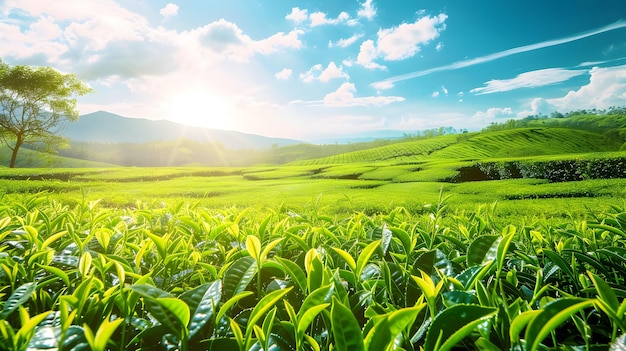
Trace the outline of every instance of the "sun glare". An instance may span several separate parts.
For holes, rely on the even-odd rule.
[[[179,93],[172,96],[167,103],[168,115],[168,119],[180,123],[193,126],[221,129],[232,129],[231,121],[232,110],[227,101],[218,95],[202,90],[196,90]]]

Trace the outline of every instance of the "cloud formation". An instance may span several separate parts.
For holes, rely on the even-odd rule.
[[[346,48],[346,47],[350,46],[356,42],[356,41],[362,37],[362,35],[356,34],[348,38],[340,39],[335,42],[329,41],[329,48],[336,47]]]
[[[174,16],[178,14],[179,7],[175,4],[171,3],[169,3],[158,12],[162,15],[162,16],[168,18],[166,17]]]
[[[512,108],[508,107],[505,108],[493,107],[483,111],[479,111],[474,114],[473,118],[476,118],[489,120],[493,119],[500,118],[512,117],[514,114]]]
[[[292,75],[292,70],[287,68],[283,68],[282,70],[278,72],[274,75],[277,79],[282,80],[288,80]]]
[[[322,82],[328,82],[332,79],[336,79],[341,78],[350,79],[349,75],[343,70],[343,66],[337,66],[332,60],[324,70],[323,66],[321,64],[317,64],[313,66],[306,72],[300,74],[300,78],[303,82],[308,83],[312,82],[315,80]]]
[[[589,70],[590,78],[589,83],[575,91],[571,91],[561,98],[545,99],[548,104],[561,111],[596,108],[599,109],[605,109],[614,106],[622,106],[626,105],[626,65],[601,68],[596,67]]]
[[[371,20],[376,16],[377,12],[377,11],[373,4],[372,5],[372,0],[364,0],[366,1],[361,4],[362,7],[358,10],[357,15],[360,17],[367,18],[365,19]]]
[[[373,96],[359,97],[355,96],[357,90],[354,83],[349,82],[345,82],[336,90],[325,95],[325,97],[321,100],[308,101],[298,100],[291,101],[290,104],[300,104],[313,106],[334,107],[342,108],[351,107],[380,107],[397,102],[401,102],[405,100],[405,98],[398,96]]]
[[[347,82],[341,85],[337,90],[326,95],[323,100],[324,106],[331,107],[355,107],[353,106],[369,107],[373,106],[378,107],[390,104],[396,102],[400,102],[406,100],[402,97],[394,96],[379,96],[355,97],[356,89],[355,84]]]
[[[626,20],[621,20],[612,24],[589,31],[573,35],[565,38],[550,40],[528,45],[521,46],[480,57],[456,62],[451,64],[440,66],[425,70],[416,71],[411,73],[400,75],[385,79],[384,82],[393,83],[424,76],[439,72],[453,70],[472,66],[492,61],[513,55],[568,43],[603,33],[623,28],[626,28]],[[374,86],[382,81],[371,84]]]
[[[357,64],[369,69],[386,69],[386,66],[380,64],[374,61],[379,58],[381,58],[387,61],[397,61],[407,59],[416,55],[422,47],[438,37],[441,31],[445,30],[445,21],[447,17],[446,13],[434,17],[426,16],[420,18],[412,23],[403,23],[397,26],[378,30],[376,42],[371,39],[367,40],[361,44],[360,50],[356,61],[347,60],[346,62]]]
[[[561,68],[549,68],[539,70],[531,71],[520,74],[514,78],[502,80],[491,80],[484,83],[484,86],[473,89],[469,92],[478,95],[497,93],[509,91],[522,88],[531,88],[544,86],[563,82],[575,77],[585,74],[587,74],[588,70],[573,70]]]
[[[434,17],[425,16],[412,23],[403,23],[396,27],[386,29],[382,29],[378,32],[377,47],[379,55],[389,61],[401,60],[412,57],[420,51],[420,47],[428,43],[439,36],[440,31],[445,30],[445,21],[447,18],[447,14],[441,14]]]

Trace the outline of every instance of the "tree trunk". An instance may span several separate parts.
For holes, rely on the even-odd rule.
[[[14,168],[18,152],[23,142],[20,137],[19,139],[19,136],[12,150],[12,154],[10,162],[10,168]]]

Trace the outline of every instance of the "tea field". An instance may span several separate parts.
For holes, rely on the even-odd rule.
[[[210,209],[187,202],[154,207],[142,203],[133,208],[110,208],[94,200],[70,206],[42,194],[4,201],[0,209],[0,268],[1,295],[0,347],[5,350],[250,350],[434,350],[473,349],[488,350],[607,349],[611,343],[619,343],[626,326],[626,274],[626,209],[617,206],[559,226],[539,219],[513,225],[494,220],[493,207],[482,207],[474,211],[451,212],[444,197],[418,215],[400,207],[370,216],[358,211],[346,217],[330,216],[314,210],[301,213],[268,209],[263,215],[244,209]]]
[[[397,142],[380,146],[280,164],[249,166],[139,168],[77,162],[74,168],[0,168],[0,350],[351,350],[624,350],[626,327],[626,156],[590,131],[532,128]]]

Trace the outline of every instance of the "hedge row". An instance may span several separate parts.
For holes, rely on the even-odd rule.
[[[479,171],[479,177],[483,176],[483,180],[496,180],[522,178],[529,178],[546,179],[552,182],[576,181],[580,180],[595,179],[626,178],[626,157],[615,157],[613,158],[573,159],[565,160],[535,161],[524,160],[495,162],[479,162],[473,167],[474,175]],[[457,181],[466,181],[469,179],[463,179],[464,172],[461,172],[460,177]],[[472,172],[465,172],[467,174]]]

